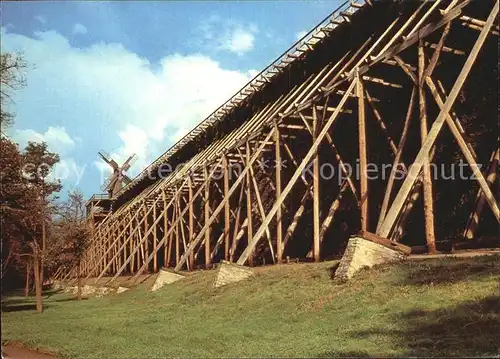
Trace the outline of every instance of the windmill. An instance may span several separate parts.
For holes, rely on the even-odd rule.
[[[111,167],[113,171],[111,175],[107,179],[101,187],[101,190],[108,192],[111,198],[122,189],[124,185],[126,185],[132,181],[125,173],[133,164],[137,158],[136,154],[131,155],[124,163],[120,168],[117,162],[110,157],[107,153],[101,150],[98,153],[103,160]]]

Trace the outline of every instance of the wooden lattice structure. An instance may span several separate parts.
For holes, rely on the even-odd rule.
[[[209,267],[223,259],[243,265],[282,263],[287,257],[316,260],[342,253],[349,236],[361,230],[413,246],[421,245],[432,253],[441,241],[496,236],[499,218],[496,178],[498,158],[498,28],[497,17],[499,5],[496,0],[376,1],[358,0],[345,3],[150,166],[113,198],[113,211],[93,226],[93,238],[81,267],[86,278],[132,274],[136,276],[170,266],[178,271]],[[431,163],[456,165],[461,158],[468,164],[464,172],[476,179],[447,179],[433,176]],[[371,179],[369,166],[390,164],[386,178]],[[349,166],[359,168],[358,174],[349,175]],[[397,169],[409,171],[403,179],[399,178]],[[76,273],[73,268],[63,276],[67,279]],[[168,168],[176,169],[165,176]]]

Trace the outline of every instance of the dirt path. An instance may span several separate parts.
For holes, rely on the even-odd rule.
[[[56,356],[49,354],[42,353],[35,350],[11,344],[2,346],[3,358],[8,359],[53,359],[57,358]]]

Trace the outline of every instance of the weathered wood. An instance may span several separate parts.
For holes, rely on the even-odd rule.
[[[433,253],[436,251],[434,227],[433,191],[429,157],[423,161],[423,187],[424,216],[425,224],[425,233],[426,241],[429,253]],[[424,143],[428,133],[428,129],[426,109],[427,108],[424,86],[425,57],[423,40],[420,40],[418,48],[418,85],[419,103],[420,127],[421,143]]]
[[[355,235],[355,236],[360,237],[364,239],[384,246],[408,255],[409,254],[411,253],[411,247],[392,241],[389,240],[373,233],[365,231],[360,231],[360,232]]]
[[[194,237],[194,226],[193,217],[194,213],[193,204],[194,200],[193,199],[193,185],[192,180],[190,175],[188,178],[188,186],[189,202],[188,206],[189,210],[188,212],[189,230],[189,238],[188,242],[192,241]],[[194,267],[194,254],[192,251],[189,257],[189,261],[188,268],[191,269]],[[181,232],[183,236],[184,248],[188,247],[187,246],[184,236],[183,227],[181,227]]]
[[[471,213],[464,232],[464,238],[470,240],[475,238],[475,233],[479,223],[480,216],[484,206],[485,200],[483,191],[479,188],[476,198],[474,209]],[[497,178],[498,166],[500,159],[500,150],[497,148],[492,154],[489,167],[486,173],[486,180],[491,187],[494,184]]]
[[[313,257],[316,262],[320,261],[320,190],[319,155],[317,149],[313,158]],[[313,135],[312,139],[314,144],[316,141],[320,126],[317,114],[316,107],[313,107]]]
[[[369,220],[368,216],[369,210],[369,199],[367,173],[367,153],[366,136],[365,113],[364,87],[358,71],[357,81],[356,79],[357,86],[358,106],[358,129],[359,163],[360,191],[360,209],[361,213],[360,217],[361,221],[361,229],[365,231],[368,230],[369,224]]]
[[[230,223],[230,202],[226,201],[224,208],[224,257],[227,262],[229,259],[230,237],[231,224]],[[228,168],[229,164],[226,156],[224,154],[223,158],[224,182],[224,190],[223,197],[228,196],[229,188],[229,172]]]
[[[275,189],[276,199],[280,198],[282,185],[281,180],[282,160],[281,155],[280,134],[279,129],[275,123],[275,132],[274,136],[275,148],[275,182],[276,180]],[[283,236],[282,223],[282,213],[281,206],[277,209],[276,220],[276,236],[277,248],[276,253],[277,259],[277,263],[280,264],[282,263],[283,251],[283,241],[282,234]]]
[[[205,183],[204,212],[205,217],[204,218],[205,223],[207,223],[210,217],[210,180],[208,170],[206,166],[204,167]],[[209,226],[205,234],[205,239],[204,243],[205,249],[205,267],[210,269],[211,263],[211,256],[210,241],[211,233]]]

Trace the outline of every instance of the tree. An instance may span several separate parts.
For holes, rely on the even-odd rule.
[[[78,190],[69,193],[67,201],[61,205],[58,215],[59,219],[57,225],[59,234],[55,236],[59,239],[58,254],[58,258],[55,259],[60,266],[76,268],[77,283],[78,289],[78,298],[80,301],[82,292],[81,287],[81,266],[84,255],[90,239],[90,227],[86,217],[85,208],[85,202],[83,193]]]
[[[18,90],[25,86],[25,77],[22,71],[27,67],[27,64],[20,53],[14,53],[4,52],[0,54],[0,83],[1,81],[0,98],[1,105],[0,114],[0,125],[2,129],[12,124],[14,115],[6,110],[5,109],[7,104],[12,101],[11,95],[13,91]]]
[[[26,182],[22,175],[23,160],[21,154],[17,145],[5,137],[0,137],[0,183],[3,184],[0,188],[0,206],[1,210],[0,223],[0,229],[2,249],[2,268],[1,277],[4,278],[10,268],[18,268],[22,263],[22,253],[26,252],[25,244],[21,238],[23,235],[23,219],[30,202],[29,193],[26,188]]]
[[[62,186],[59,180],[51,178],[49,176],[53,168],[59,161],[59,156],[55,153],[49,152],[45,142],[39,143],[29,142],[22,155],[23,161],[23,175],[26,180],[26,190],[31,198],[30,207],[26,209],[24,220],[24,227],[25,233],[29,239],[29,244],[33,261],[37,312],[43,312],[42,290],[44,275],[44,262],[47,255],[47,222],[51,221],[51,216],[54,212],[54,208],[55,193],[60,191]]]

